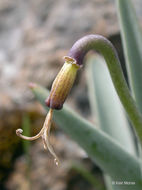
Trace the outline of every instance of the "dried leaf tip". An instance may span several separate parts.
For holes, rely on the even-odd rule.
[[[37,87],[37,84],[32,82],[31,82],[28,84],[29,88],[33,89]]]
[[[53,113],[53,109],[50,109],[45,119],[45,121],[42,128],[38,134],[32,137],[29,137],[22,135],[23,131],[22,129],[17,129],[16,132],[17,136],[21,137],[23,139],[33,141],[31,140],[35,140],[41,137],[43,141],[44,148],[49,150],[52,155],[53,155],[55,164],[58,165],[59,165],[59,160],[53,149],[52,145],[51,147],[49,136],[50,138],[50,130],[52,121]]]

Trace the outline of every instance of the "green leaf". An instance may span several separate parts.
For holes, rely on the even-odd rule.
[[[131,153],[135,155],[136,155],[136,149],[133,136],[132,135],[130,127],[126,118],[125,113],[122,106],[120,101],[113,84],[108,70],[105,62],[104,59],[97,55],[95,56],[91,56],[87,61],[87,79],[88,84],[90,105],[91,107],[92,113],[94,117],[97,122],[99,127],[113,138],[119,142],[123,146]],[[121,187],[112,186],[112,179],[105,175],[104,173],[104,178],[106,183],[107,189],[121,189]]]
[[[131,0],[117,0],[117,8],[118,16],[120,24],[121,34],[123,46],[125,57],[128,74],[129,80],[133,95],[137,103],[137,105],[140,111],[142,112],[142,64],[142,34],[140,26],[139,26],[135,11],[133,6]]]
[[[120,181],[133,181],[137,184],[135,186],[135,190],[138,190],[142,188],[142,181],[140,176],[140,172],[139,163],[141,163],[141,161],[137,159],[137,158],[126,151],[121,145],[111,138],[105,133],[103,131],[99,130],[90,123],[82,118],[76,113],[72,111],[64,105],[64,109],[60,111],[55,111],[54,114],[54,119],[57,124],[75,141],[87,152],[90,157],[103,171],[107,173],[111,176],[113,180]],[[37,85],[37,86],[33,87],[32,90],[35,95],[40,102],[41,102],[45,108],[45,105],[44,100],[47,98],[48,94],[45,89]],[[126,189],[127,187],[126,185],[122,185],[120,189]],[[134,187],[131,185],[129,189],[134,189]],[[47,112],[50,109],[46,108]]]
[[[91,57],[87,62],[87,81],[88,83],[90,104],[92,111],[93,117],[97,116],[96,121],[97,119],[98,126],[104,131],[120,143],[121,143],[122,146],[127,147],[127,151],[136,155],[136,149],[132,133],[123,108],[115,89],[110,76],[108,69],[104,60],[104,59],[99,56],[91,56]]]

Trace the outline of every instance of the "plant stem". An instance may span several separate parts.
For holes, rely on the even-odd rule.
[[[107,64],[110,74],[116,90],[123,105],[132,123],[141,142],[142,142],[142,116],[138,110],[137,106],[130,93],[126,82],[121,68],[119,59],[114,47],[113,46],[110,41],[109,41],[105,38],[103,36],[97,35],[89,35],[82,38],[76,42],[70,50],[69,53],[69,57],[70,57],[75,60],[77,65],[83,65],[83,61],[86,54],[91,50],[95,50],[102,54]]]
[[[142,31],[137,18],[136,12],[133,5],[131,0],[118,0],[116,1],[117,7],[117,12],[119,20],[121,36],[122,39],[123,49],[125,57],[126,64],[129,82],[132,93],[133,96],[141,113],[142,113],[142,81],[142,54]]]

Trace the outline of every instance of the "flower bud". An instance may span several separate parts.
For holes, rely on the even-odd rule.
[[[54,109],[60,109],[62,108],[65,101],[73,85],[74,81],[76,77],[77,69],[78,71],[79,67],[76,63],[76,61],[72,58],[65,56],[64,59],[65,59],[65,63],[64,64],[54,81],[52,85],[51,91],[49,96],[46,101],[46,105],[51,108]]]

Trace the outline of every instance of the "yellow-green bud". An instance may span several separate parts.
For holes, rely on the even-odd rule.
[[[46,101],[46,105],[51,108],[54,109],[60,109],[62,108],[65,101],[72,87],[75,80],[77,71],[79,68],[79,67],[76,63],[76,61],[72,58],[66,56],[65,58],[64,56],[65,62],[63,66],[55,79],[52,85],[51,91],[49,96]]]

